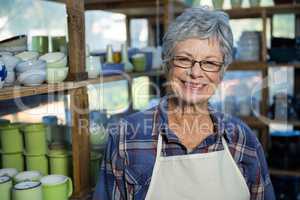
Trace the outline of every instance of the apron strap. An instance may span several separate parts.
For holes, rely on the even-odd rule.
[[[156,161],[160,158],[161,154],[162,146],[162,137],[160,133],[159,132],[157,145],[156,154]]]

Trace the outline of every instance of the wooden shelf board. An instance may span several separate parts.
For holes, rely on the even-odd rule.
[[[300,177],[300,170],[286,170],[276,169],[270,168],[269,171],[271,175],[282,176],[295,176]]]
[[[299,14],[300,12],[300,4],[288,4],[284,5],[279,5],[264,7],[257,7],[243,8],[239,8],[223,10],[229,15],[231,19],[251,18],[258,18],[262,17],[262,13],[264,13],[265,12],[267,16],[271,16],[275,14],[283,14],[290,13]]]
[[[283,124],[296,126],[294,127],[300,127],[300,121],[292,121],[294,120],[286,121],[274,120],[270,120],[270,123]]]
[[[242,121],[246,123],[248,126],[256,128],[267,128],[268,126],[268,125],[264,123],[255,117],[251,116],[247,116],[249,117],[240,117]]]
[[[0,90],[0,100],[5,100],[34,95],[66,91],[76,89],[82,87],[84,87],[91,84],[95,84],[115,81],[120,80],[125,80],[126,77],[125,77],[121,75],[113,75],[111,76],[101,76],[95,79],[90,79],[83,81],[71,82],[73,81],[54,84],[44,84],[37,86],[30,87],[26,86],[19,86],[5,87],[1,89]],[[164,72],[162,71],[150,71],[152,72],[130,73],[128,77],[129,78],[131,79],[135,77],[146,76],[159,76],[164,74]]]
[[[292,67],[297,69],[298,67],[300,70],[300,63],[294,63],[296,64],[290,63],[268,63],[268,66],[273,67]]]
[[[228,68],[228,70],[262,70],[266,68],[267,66],[268,65],[264,62],[258,62],[246,61],[248,62],[240,61],[234,61]]]

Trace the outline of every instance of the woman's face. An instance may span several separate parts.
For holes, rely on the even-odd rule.
[[[189,104],[206,103],[209,99],[214,93],[217,87],[221,80],[220,71],[216,72],[211,72],[203,71],[200,67],[199,63],[195,63],[195,65],[190,69],[182,68],[177,65],[173,59],[170,64],[169,80],[171,84],[171,91],[181,100]],[[174,50],[174,56],[176,57],[192,59],[198,61],[204,61],[202,60],[218,63],[223,63],[223,56],[220,50],[219,42],[215,39],[201,39],[191,38],[177,43]]]

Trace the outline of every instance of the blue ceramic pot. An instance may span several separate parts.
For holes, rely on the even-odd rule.
[[[0,88],[2,88],[6,78],[7,78],[7,70],[3,62],[1,60],[0,62]]]

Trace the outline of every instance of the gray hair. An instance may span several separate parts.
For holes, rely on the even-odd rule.
[[[232,31],[229,24],[229,16],[225,12],[213,10],[210,10],[206,7],[199,7],[195,8],[190,8],[186,10],[172,22],[163,38],[162,52],[163,54],[163,60],[168,61],[172,56],[174,48],[178,42],[185,40],[189,38],[194,38],[207,39],[215,37],[219,42],[222,53],[224,57],[224,66],[222,71],[226,71],[225,70],[232,61],[233,41],[233,36]]]

